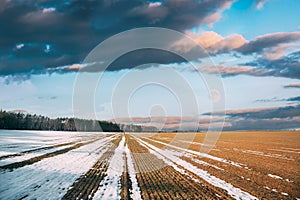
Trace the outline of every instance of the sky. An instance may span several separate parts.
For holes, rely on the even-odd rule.
[[[159,1],[121,0],[112,1],[104,0],[68,0],[64,1],[52,0],[2,0],[0,4],[0,108],[8,111],[19,110],[33,114],[39,114],[51,117],[66,117],[95,118],[102,120],[112,120],[118,123],[149,125],[170,130],[219,129],[227,130],[300,129],[300,38],[300,1],[296,0],[172,0]],[[134,46],[153,46],[158,45],[160,49],[150,48],[138,49]],[[108,61],[110,57],[114,58],[112,64]],[[150,30],[144,27],[155,27]],[[117,54],[123,50],[123,54]]]

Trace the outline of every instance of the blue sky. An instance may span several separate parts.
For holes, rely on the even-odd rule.
[[[210,56],[197,59],[194,63],[202,73],[221,75],[225,98],[225,110],[230,112],[225,116],[228,120],[228,130],[234,126],[245,128],[238,120],[252,120],[249,126],[255,126],[255,120],[265,120],[267,130],[277,123],[276,129],[299,128],[299,101],[295,98],[300,96],[300,20],[300,1],[294,0],[281,1],[283,0],[255,1],[248,0],[228,1],[208,1],[204,4],[189,0],[180,11],[173,10],[182,2],[178,1],[156,1],[149,2],[121,1],[116,3],[76,2],[45,1],[37,4],[33,1],[23,2],[17,1],[4,1],[0,12],[1,24],[5,24],[0,30],[1,45],[0,50],[0,108],[7,110],[23,110],[52,117],[73,116],[73,91],[78,74],[93,74],[93,70],[83,67],[83,60],[95,46],[114,34],[134,28],[149,26],[170,28],[186,34],[193,39],[207,51]],[[212,100],[204,80],[195,73],[187,63],[178,62],[168,54],[155,57],[162,63],[136,70],[132,64],[145,58],[145,53],[141,55],[122,59],[113,69],[106,71],[95,89],[95,109],[93,114],[79,116],[86,117],[95,116],[99,119],[123,118],[120,122],[129,123],[128,117],[142,118],[154,116],[183,116],[206,117],[203,113],[212,112]],[[165,68],[172,69],[182,77],[185,83],[174,83],[175,95],[166,88],[154,84],[143,86],[133,92],[129,99],[124,95],[115,95],[116,89],[120,88],[126,91],[135,78],[146,79],[150,77],[168,79],[168,74],[164,73]],[[176,98],[188,92],[183,85],[187,83],[191,88],[192,93],[197,103],[196,108],[191,99],[190,106],[182,107]],[[213,62],[218,72],[209,67]],[[257,113],[264,113],[264,117],[257,118]],[[8,21],[12,16],[19,20]],[[283,116],[282,111],[292,113]],[[131,80],[125,80],[129,73]],[[78,72],[84,68],[87,72]],[[244,113],[251,117],[246,119]]]

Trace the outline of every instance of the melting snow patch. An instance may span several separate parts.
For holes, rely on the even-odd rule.
[[[197,163],[205,166],[212,167],[216,169],[224,171],[224,169],[219,167],[206,162],[201,160],[196,159],[195,157],[190,155],[191,154],[185,154],[185,156],[189,158],[193,161]]]
[[[279,192],[275,189],[270,190],[277,193]]]
[[[128,171],[132,185],[132,189],[131,192],[130,197],[135,200],[138,199],[142,199],[140,189],[138,185],[138,182],[136,177],[136,173],[134,168],[133,161],[131,156],[130,151],[126,143],[125,150],[125,151],[127,159]]]
[[[11,172],[7,171],[0,174],[0,179],[6,181],[6,184],[0,184],[0,199],[18,199],[27,196],[28,199],[44,199],[51,196],[54,199],[60,199],[65,194],[67,190],[72,184],[77,179],[89,169],[101,156],[107,149],[108,143],[114,138],[110,137],[105,137],[93,143],[88,144],[60,155],[44,159],[31,165],[16,169]],[[96,152],[100,145],[104,148],[100,152]]]
[[[265,186],[263,187],[269,190],[270,190],[272,189],[267,186]]]
[[[278,154],[265,153],[263,152],[251,150],[244,150],[235,148],[232,150],[239,151],[245,153],[251,154],[255,155],[268,157],[280,159],[289,160],[293,160],[295,159],[285,157],[285,156]]]
[[[276,179],[281,179],[282,181],[283,178],[279,176],[271,174],[268,174],[268,176]]]
[[[124,135],[119,143],[119,145],[115,150],[114,154],[111,159],[110,162],[107,172],[107,176],[100,182],[100,186],[95,194],[93,199],[119,199],[121,198],[120,194],[121,188],[121,177],[123,172],[124,166],[123,154],[125,149],[125,138]]]
[[[219,198],[220,198],[222,197],[218,194],[214,194]]]

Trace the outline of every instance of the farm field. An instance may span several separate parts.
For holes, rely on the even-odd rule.
[[[214,148],[207,154],[200,149],[205,146],[205,133],[158,133],[154,134],[136,133],[93,133],[71,132],[31,131],[16,131],[0,130],[0,199],[300,199],[300,131],[270,131],[222,132]]]

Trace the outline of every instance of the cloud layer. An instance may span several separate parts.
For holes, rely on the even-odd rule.
[[[209,113],[205,113],[200,117],[181,117],[177,116],[167,117],[158,117],[144,118],[140,117],[130,118],[124,118],[114,119],[119,123],[132,124],[137,124],[147,126],[155,126],[162,130],[169,131],[181,130],[182,131],[195,131],[193,130],[207,131],[210,126],[211,130],[216,130],[223,126],[223,131],[244,130],[273,130],[296,129],[300,129],[300,104],[282,107],[260,108],[233,110],[227,110],[224,123],[223,122],[223,112]],[[299,97],[295,97],[292,101],[300,101]]]
[[[211,24],[218,20],[221,12],[230,6],[233,0],[188,1],[176,0],[172,0],[152,2],[136,0],[110,1],[106,0],[102,1],[86,1],[82,0],[72,1],[60,1],[56,0],[36,1],[32,0],[24,1],[15,0],[17,1],[1,1],[0,16],[0,75],[9,75],[27,73],[45,73],[46,69],[51,68],[55,68],[81,62],[90,50],[106,38],[122,31],[138,27],[153,26],[171,28],[179,31],[183,31],[202,24]]]
[[[284,88],[300,88],[300,83],[298,84],[289,84],[284,86]]]
[[[76,71],[83,68],[78,67],[89,52],[98,44],[107,38],[122,31],[140,27],[150,26],[170,28],[186,33],[205,49],[212,57],[222,54],[229,54],[236,57],[253,56],[253,61],[231,65],[218,65],[219,72],[204,65],[202,71],[210,73],[219,73],[224,76],[232,76],[242,74],[254,76],[274,76],[300,79],[300,73],[300,52],[300,32],[281,32],[262,35],[250,40],[245,39],[242,34],[234,34],[224,37],[213,31],[202,31],[196,34],[189,31],[204,24],[211,25],[220,19],[222,12],[230,7],[234,0],[216,0],[194,1],[180,0],[154,1],[127,0],[119,1],[85,1],[81,0],[73,1],[35,1],[31,0],[25,1],[15,1],[2,1],[0,7],[0,76],[6,76],[11,80],[16,80],[29,78],[31,74],[56,73],[64,73]],[[116,60],[108,70],[112,71],[131,68],[146,63],[156,63],[167,64],[184,62],[185,60],[169,52],[146,49],[129,53]],[[179,40],[173,44],[176,48],[185,53],[192,53],[193,49],[189,44],[184,44]],[[256,8],[261,9],[266,0],[256,0]],[[93,72],[97,70],[95,65],[86,66],[85,71]]]

